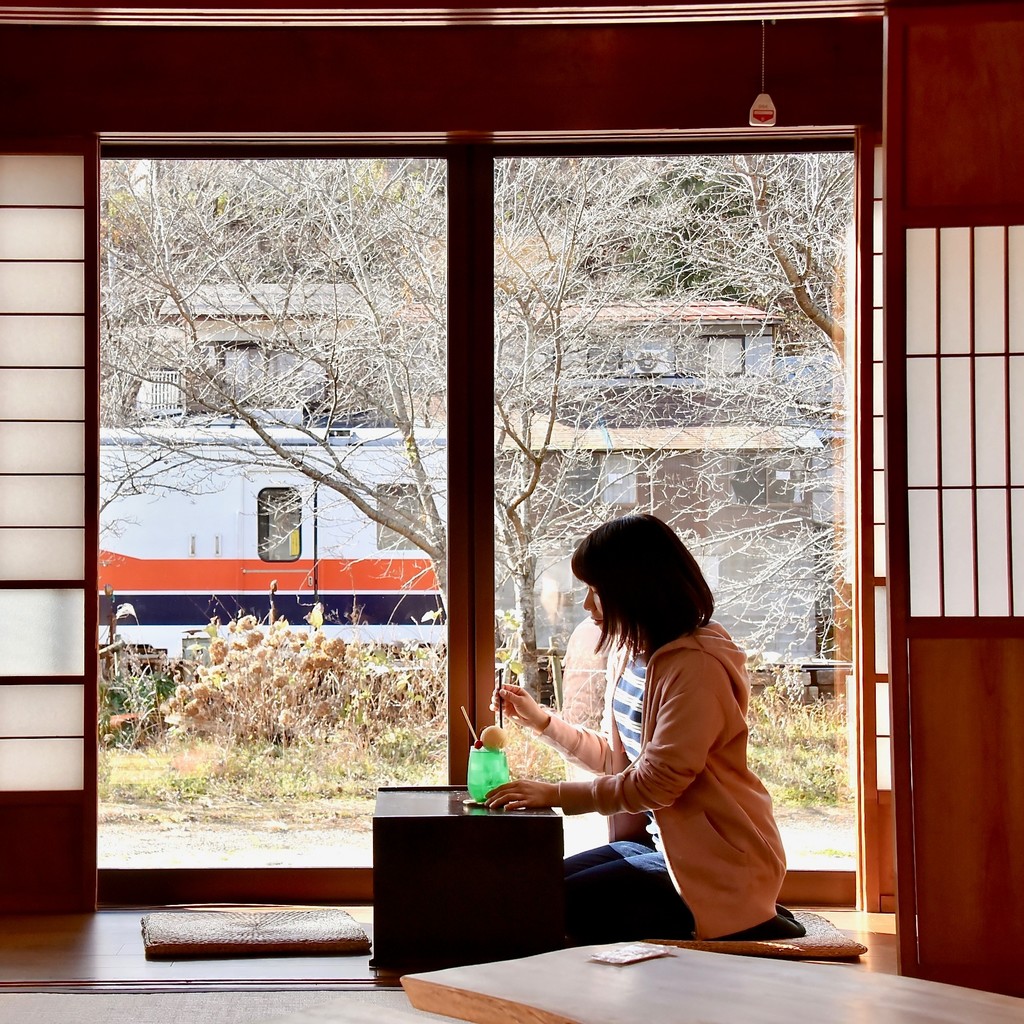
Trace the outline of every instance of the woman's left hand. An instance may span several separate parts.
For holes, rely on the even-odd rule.
[[[503,807],[510,810],[533,808],[548,808],[558,806],[558,785],[539,781],[521,779],[511,781],[496,788],[489,793],[485,801],[486,807],[494,809]]]

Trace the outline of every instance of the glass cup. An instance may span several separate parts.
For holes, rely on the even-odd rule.
[[[472,799],[477,803],[483,803],[490,791],[511,779],[506,755],[503,749],[493,749],[470,747],[467,774],[467,788]]]

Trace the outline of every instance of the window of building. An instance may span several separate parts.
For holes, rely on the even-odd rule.
[[[623,372],[623,363],[624,357],[622,348],[607,344],[593,345],[587,349],[585,357],[588,372],[598,376],[614,376]]]
[[[709,374],[719,376],[742,376],[746,370],[746,337],[742,335],[712,335],[707,337],[708,368]]]
[[[602,500],[609,504],[634,506],[637,500],[637,462],[631,455],[612,451],[605,456],[603,462],[603,479]]]
[[[804,499],[804,474],[802,464],[795,458],[777,460],[774,464],[768,466],[766,472],[766,503],[770,506],[789,506],[802,503]]]
[[[747,505],[777,507],[798,504],[804,502],[805,476],[802,460],[792,458],[779,458],[766,461],[742,462],[733,470],[730,478],[733,493],[739,502]]]

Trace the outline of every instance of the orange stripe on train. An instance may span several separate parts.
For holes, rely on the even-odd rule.
[[[100,588],[108,584],[121,593],[141,591],[194,591],[214,593],[221,591],[267,591],[271,581],[276,579],[280,591],[308,590],[312,585],[313,562],[307,559],[294,562],[269,563],[255,560],[217,559],[142,559],[107,551],[100,551]],[[318,589],[325,591],[436,591],[436,579],[429,559],[380,557],[359,559],[320,559]]]

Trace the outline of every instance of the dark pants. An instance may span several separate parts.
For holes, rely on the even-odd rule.
[[[565,858],[566,931],[570,943],[576,945],[633,940],[667,938],[690,939],[695,928],[692,914],[675,889],[661,853],[641,843],[620,841]]]
[[[674,887],[663,854],[640,842],[620,841],[568,857],[564,860],[567,938],[571,946],[646,939],[692,939],[695,925],[693,915]],[[776,917],[752,928],[721,938],[732,940],[797,938],[806,932],[785,907],[778,906]]]

